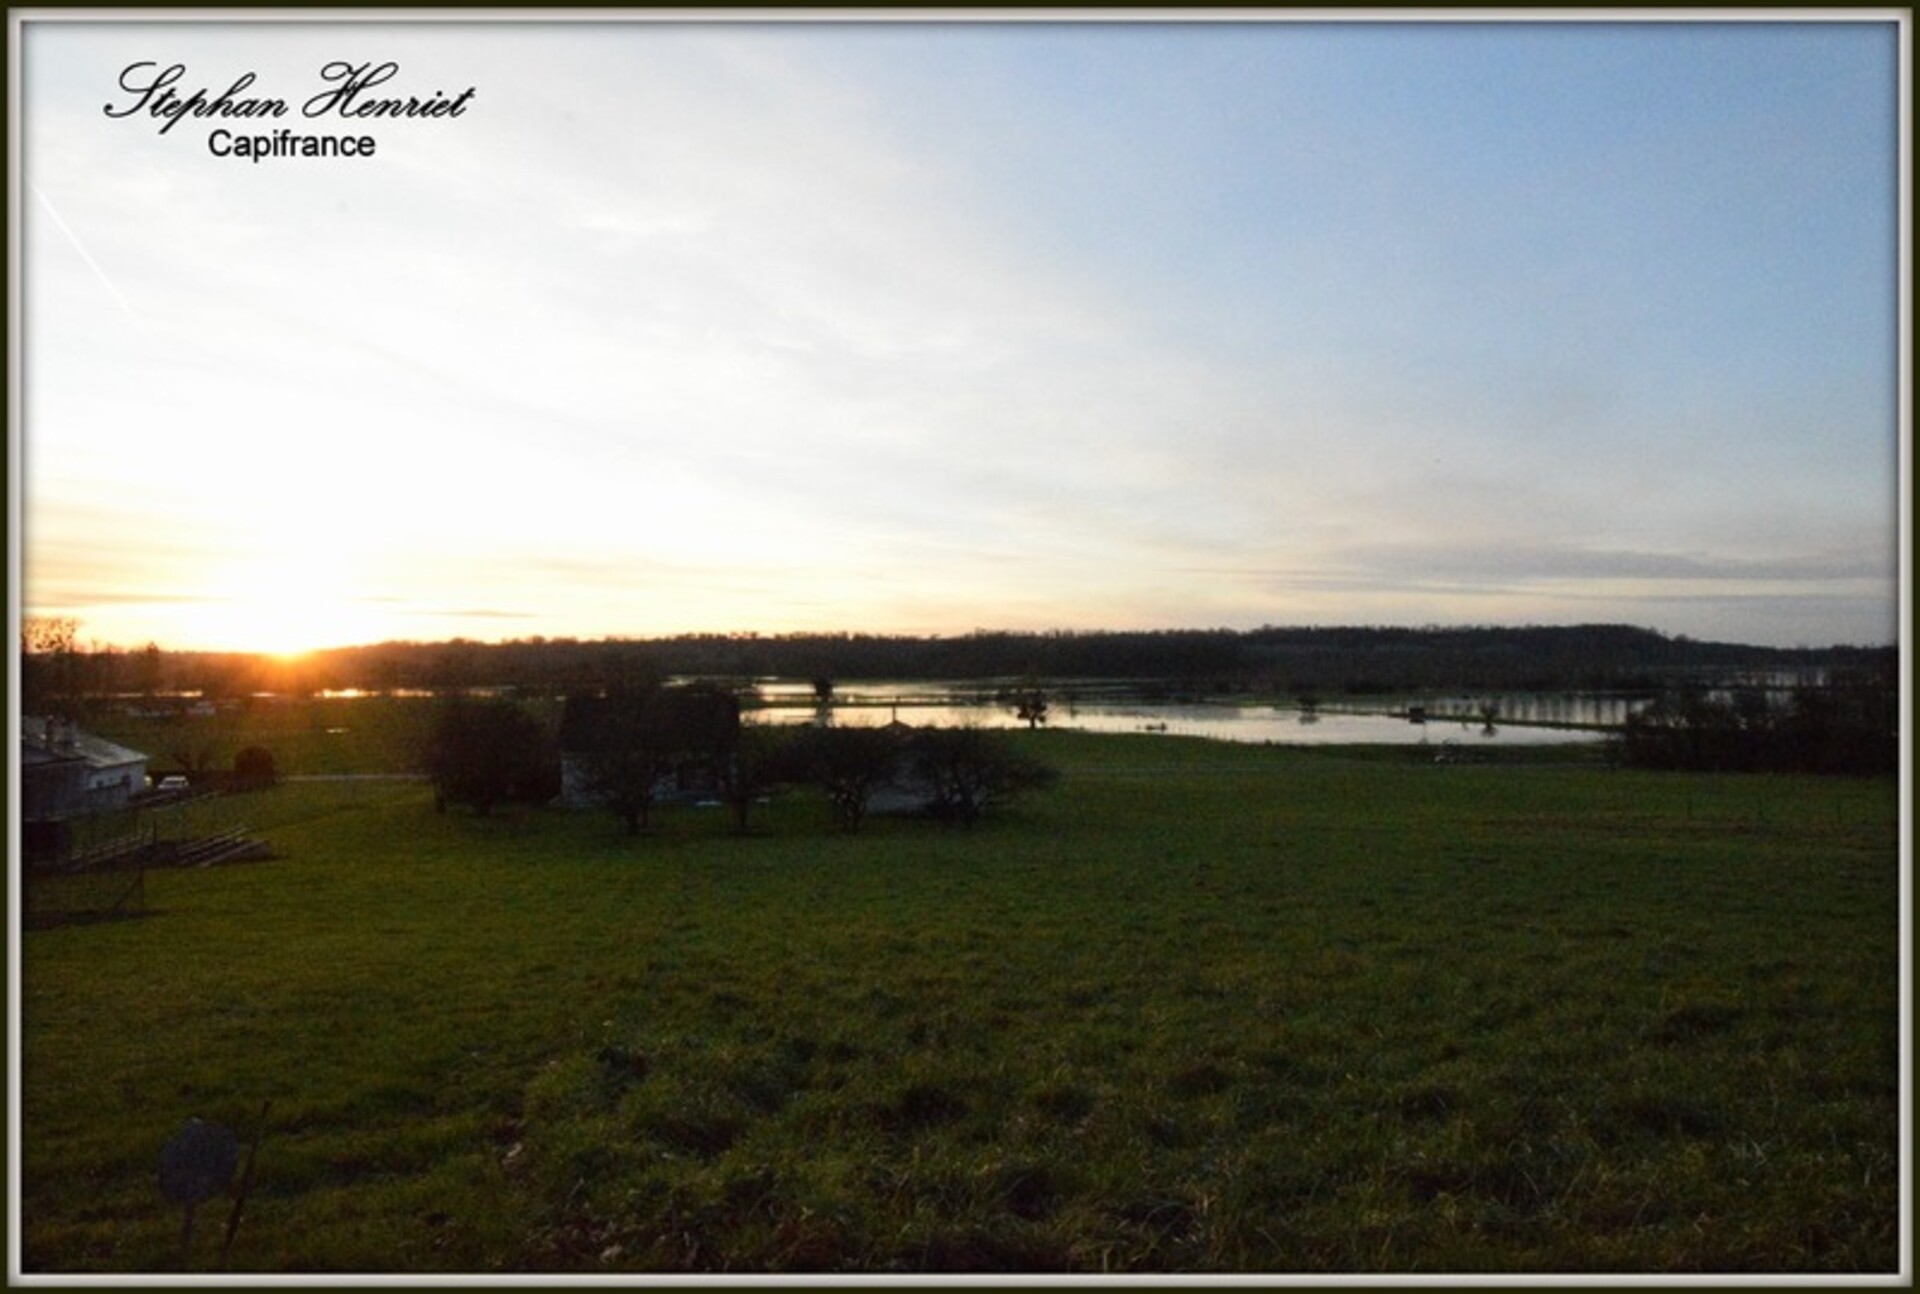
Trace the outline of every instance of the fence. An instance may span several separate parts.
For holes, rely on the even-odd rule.
[[[229,815],[198,807],[205,795],[148,804],[137,809],[61,823],[57,850],[29,859],[21,871],[23,927],[31,929],[126,918],[149,914],[146,872],[155,867],[202,867],[268,857],[272,851],[265,842],[249,837],[247,827],[223,825],[212,819]]]

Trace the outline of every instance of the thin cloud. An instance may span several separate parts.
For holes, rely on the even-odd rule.
[[[1770,559],[1575,547],[1517,540],[1508,546],[1464,547],[1406,545],[1355,547],[1330,555],[1343,569],[1387,576],[1462,581],[1523,581],[1588,580],[1762,582],[1882,579],[1889,577],[1891,553],[1819,554]]]

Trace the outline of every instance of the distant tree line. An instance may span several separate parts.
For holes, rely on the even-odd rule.
[[[1771,648],[1699,641],[1628,626],[1518,627],[1332,627],[1023,633],[985,630],[945,637],[851,634],[701,634],[649,639],[525,638],[492,644],[457,638],[435,643],[392,642],[317,652],[291,659],[228,653],[169,653],[152,644],[130,651],[81,643],[77,621],[30,617],[22,631],[23,684],[29,714],[53,706],[71,710],[99,697],[186,691],[243,700],[257,692],[304,694],[326,689],[445,692],[487,687],[555,697],[648,684],[671,676],[743,681],[769,676],[813,681],[816,689],[837,679],[960,680],[1081,679],[1131,680],[1169,699],[1252,693],[1331,696],[1431,690],[1593,690],[1659,692],[1689,681],[1794,670],[1880,668],[1897,657],[1896,647]]]
[[[1821,686],[1797,686],[1781,701],[1776,693],[1751,686],[1714,690],[1699,685],[1676,687],[1629,717],[1616,746],[1624,764],[1655,769],[1743,772],[1799,772],[1879,775],[1898,772],[1900,722],[1897,673],[1886,665],[1836,672]]]
[[[165,652],[155,646],[129,651],[79,644],[74,622],[31,622],[22,644],[28,690],[45,699],[190,689],[213,697],[335,689],[443,691],[511,687],[548,697],[637,684],[668,677],[916,680],[1090,678],[1152,681],[1178,694],[1257,690],[1330,694],[1432,689],[1575,690],[1657,690],[1689,677],[1814,668],[1854,668],[1892,657],[1894,647],[1770,648],[1698,641],[1628,626],[1415,628],[1357,627],[1022,633],[990,631],[943,637],[850,634],[694,635],[649,639],[528,638],[490,644],[458,638],[436,643],[393,642],[318,652],[290,660],[241,654]]]

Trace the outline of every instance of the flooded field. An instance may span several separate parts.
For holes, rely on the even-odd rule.
[[[1305,745],[1366,744],[1418,745],[1442,743],[1512,745],[1599,741],[1624,722],[1635,702],[1623,696],[1578,695],[1554,696],[1450,697],[1423,702],[1424,720],[1410,718],[1406,700],[1365,704],[1345,701],[1311,707],[1219,701],[1165,701],[1128,698],[1108,684],[1050,692],[1047,727],[1102,733],[1160,733],[1239,742]],[[820,704],[807,684],[773,683],[759,688],[760,707],[752,712],[753,721],[778,724],[827,723],[843,726],[878,726],[897,721],[912,726],[1024,727],[1012,704],[977,686],[879,682],[836,687],[831,703]]]

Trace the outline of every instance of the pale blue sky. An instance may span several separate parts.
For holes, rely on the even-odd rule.
[[[25,610],[76,615],[102,641],[274,647],[410,638],[681,633],[1621,621],[1701,637],[1790,645],[1894,640],[1898,549],[1898,25],[1891,21],[1803,23],[564,23],[27,25],[24,55]],[[257,93],[304,100],[326,60],[395,59],[403,92],[476,90],[461,119],[377,124],[373,160],[215,159],[203,120],[170,131],[101,112],[130,61],[181,62],[212,91],[253,70]],[[272,125],[344,133],[296,115]]]

